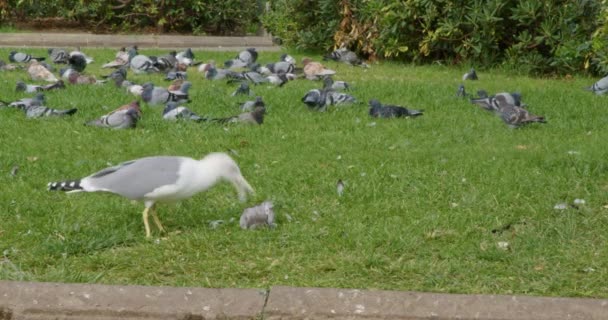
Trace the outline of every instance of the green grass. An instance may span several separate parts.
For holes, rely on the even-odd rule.
[[[489,92],[520,91],[531,112],[546,116],[548,123],[511,130],[496,117],[454,96],[464,70],[439,66],[416,67],[386,62],[364,70],[334,63],[326,64],[339,72],[336,79],[347,80],[356,88],[351,93],[364,103],[371,98],[426,110],[420,119],[369,119],[366,104],[331,108],[325,113],[311,112],[299,101],[306,91],[321,84],[301,79],[282,88],[252,87],[267,103],[269,111],[263,126],[227,126],[164,122],[159,108],[144,106],[144,117],[136,130],[111,131],[85,127],[83,123],[134,99],[113,86],[73,86],[46,94],[49,107],[78,106],[80,111],[73,118],[28,120],[17,110],[0,108],[0,186],[0,253],[0,279],[121,284],[262,288],[276,285],[387,289],[441,292],[608,297],[608,209],[604,209],[608,187],[607,165],[608,117],[606,97],[598,97],[580,89],[596,79],[531,79],[493,70],[479,70],[480,81],[466,83],[469,93],[484,88]],[[234,190],[226,183],[182,203],[159,206],[159,215],[170,235],[153,234],[153,240],[145,239],[141,214],[144,206],[109,194],[66,194],[46,191],[46,182],[85,176],[109,165],[144,156],[165,154],[201,157],[209,152],[236,149],[235,159],[257,194],[246,203],[238,203]],[[188,73],[193,84],[191,109],[203,115],[226,116],[239,113],[235,104],[243,100],[228,96],[235,88],[222,82],[208,82],[193,69]],[[278,219],[278,228],[242,231],[237,222],[244,208],[272,199]],[[13,91],[15,80],[27,78],[21,71],[0,73],[0,99],[11,100],[24,96]],[[97,61],[86,70],[94,75],[104,74],[99,65],[113,58],[112,50],[87,50]],[[236,53],[197,52],[197,59],[223,61]],[[578,198],[587,202],[578,209],[553,210],[555,204]],[[130,76],[133,81],[162,83],[161,75]],[[344,197],[338,197],[334,186],[339,178],[346,182]],[[260,53],[261,62],[276,61],[278,53]],[[211,230],[210,220],[235,220]],[[16,178],[8,173],[15,164],[21,166]],[[497,242],[508,241],[510,250],[498,249]],[[9,49],[0,49],[0,57],[7,57]],[[147,54],[159,54],[159,50],[142,50]],[[41,49],[31,49],[32,53],[46,53]],[[509,225],[509,230],[491,232]]]

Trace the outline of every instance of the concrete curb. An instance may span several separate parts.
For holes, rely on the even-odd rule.
[[[282,48],[273,45],[270,37],[255,36],[239,37],[163,35],[103,35],[84,33],[0,33],[0,47],[41,47],[45,48],[54,47],[89,47],[118,48],[130,45],[137,45],[142,48],[172,48],[179,49],[188,48],[215,51],[231,51],[254,47],[259,51],[278,51]]]
[[[117,319],[298,319],[426,319],[445,320],[460,319],[517,320],[608,319],[608,300],[599,299],[528,297],[521,296],[441,294],[370,290],[304,288],[273,286],[268,295],[264,290],[250,289],[221,289],[69,284],[0,281],[0,320],[29,319],[91,319],[96,320]]]

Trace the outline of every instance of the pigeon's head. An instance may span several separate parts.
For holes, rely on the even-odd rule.
[[[329,75],[327,75],[323,77],[324,88],[327,89],[331,88],[334,82],[332,77]]]
[[[183,56],[190,59],[194,59],[194,57],[195,57],[193,52],[191,48],[187,48],[185,51]]]
[[[22,81],[17,81],[16,86],[16,91],[19,92],[26,91],[27,87],[27,85]]]
[[[262,97],[258,96],[255,99],[255,104],[253,104],[257,107],[258,106],[265,106],[264,102],[263,101]]]
[[[136,56],[138,55],[137,49],[135,48],[130,48],[128,52],[129,58],[129,62]]]
[[[217,74],[217,69],[214,67],[210,65],[209,66],[205,72],[205,77],[208,79],[213,79]]]
[[[180,91],[184,93],[188,93],[188,92],[192,85],[192,83],[188,81],[184,81],[180,87]]]
[[[380,101],[376,99],[373,99],[369,100],[369,106],[373,108],[377,108],[382,106],[383,105],[379,102]]]
[[[303,102],[310,107],[312,107],[316,106],[320,103],[321,95],[320,91],[315,89],[313,89],[306,93],[306,95],[302,98],[302,102]]]
[[[168,103],[167,103],[163,111],[163,115],[164,115],[174,109],[178,107],[178,104],[176,102],[172,101]]]

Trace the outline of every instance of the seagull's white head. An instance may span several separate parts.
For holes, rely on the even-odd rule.
[[[240,201],[245,201],[248,194],[254,194],[255,192],[253,189],[243,176],[236,162],[231,157],[224,153],[211,153],[204,157],[201,161],[205,162],[212,167],[218,177],[231,183],[235,188],[237,190]]]

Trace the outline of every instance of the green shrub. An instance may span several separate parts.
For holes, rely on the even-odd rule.
[[[608,14],[606,1],[538,0],[412,0],[404,1],[382,0],[343,0],[339,1],[277,0],[272,2],[271,10],[263,19],[264,25],[272,33],[286,40],[287,45],[303,48],[326,50],[343,45],[369,56],[425,63],[439,61],[450,64],[461,63],[488,66],[502,64],[508,67],[536,74],[577,72],[586,70],[594,73],[606,71],[608,55],[605,48],[608,43]]]

